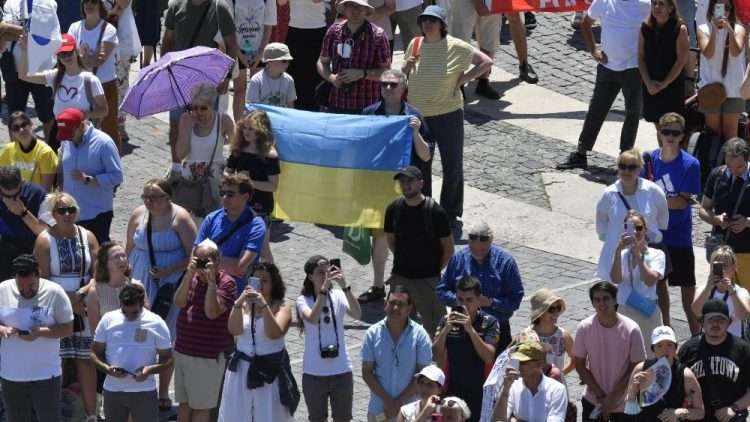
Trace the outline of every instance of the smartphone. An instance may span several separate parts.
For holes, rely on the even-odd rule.
[[[260,278],[252,276],[248,278],[248,286],[250,287],[258,293],[261,289],[261,282]]]
[[[113,371],[123,373],[129,375],[134,376],[134,374],[127,370],[123,368],[119,367],[112,367],[112,369]]]
[[[329,266],[331,266],[335,267],[340,270],[341,270],[341,260],[338,258],[333,258],[329,260]]]
[[[18,329],[16,330],[19,335],[29,335],[30,333],[30,331],[28,330],[22,330]]]
[[[466,308],[462,305],[457,305],[451,307],[452,312],[460,313],[466,315],[467,313]]]
[[[721,262],[714,262],[712,265],[712,273],[717,276],[722,277],[723,277],[724,273],[724,264]]]
[[[725,16],[725,4],[721,3],[717,3],[716,5],[715,3],[713,10],[713,14],[714,18],[724,18]]]
[[[625,231],[627,235],[631,237],[635,237],[635,224],[631,221],[627,221],[625,224]]]

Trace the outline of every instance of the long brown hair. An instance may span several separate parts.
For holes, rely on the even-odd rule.
[[[736,23],[735,4],[733,0],[725,0],[725,5],[726,3],[729,13],[727,19],[733,28]],[[714,6],[719,0],[710,0],[707,10],[707,18],[708,22],[711,22],[713,18],[713,10]]]
[[[65,66],[62,62],[58,57],[56,67],[57,72],[53,81],[53,86],[52,84],[53,92],[53,97],[57,91],[66,72]],[[76,59],[81,72],[84,71],[85,67],[82,59],[77,49],[73,49]],[[76,47],[78,43],[76,39]]]
[[[667,6],[673,8],[669,15],[669,20],[673,19],[677,21],[678,27],[683,24],[684,24],[682,20],[677,7],[676,0],[664,0],[667,4]],[[647,20],[646,25],[652,28],[657,27],[657,22],[653,15],[653,11],[651,11]],[[653,1],[657,0],[652,0],[652,4],[651,8],[653,9]]]
[[[108,257],[109,251],[114,247],[120,247],[125,249],[121,242],[115,241],[108,242],[104,242],[97,251],[96,264],[94,273],[94,277],[97,282],[110,283],[110,274],[108,268]],[[131,272],[129,267],[125,274],[125,275],[129,277]]]
[[[108,14],[105,6],[103,1],[101,0],[81,0],[80,6],[80,10],[81,16],[84,20],[86,16],[84,8],[84,4],[88,2],[94,2],[98,3],[100,19],[103,20],[107,18]]]
[[[244,149],[251,143],[243,136],[243,127],[252,130],[256,136],[255,146],[259,154],[263,155],[267,155],[275,144],[272,131],[270,119],[266,113],[262,111],[255,111],[250,113],[241,119],[236,126],[232,137],[230,143],[231,150],[233,154],[238,154]]]

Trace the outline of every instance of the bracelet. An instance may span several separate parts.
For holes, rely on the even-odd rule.
[[[347,285],[346,287],[342,288],[342,291],[347,292],[351,292],[351,285]]]
[[[22,219],[26,217],[29,213],[29,211],[26,207],[24,210],[18,217]]]

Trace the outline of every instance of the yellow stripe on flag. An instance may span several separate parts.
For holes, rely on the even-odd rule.
[[[275,195],[275,203],[274,216],[283,220],[302,221],[329,225],[351,227],[382,228],[384,223],[385,208],[401,194],[397,182],[392,179],[396,172],[323,167],[282,161],[278,189]]]

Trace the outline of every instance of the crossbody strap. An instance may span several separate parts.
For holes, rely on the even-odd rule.
[[[238,220],[230,230],[224,234],[214,241],[219,247],[227,240],[242,226],[250,222],[254,216],[254,212],[251,210],[251,217],[244,220]]]
[[[147,244],[149,260],[150,264],[150,268],[156,268],[156,262],[154,250],[152,242],[152,227],[151,214],[149,213],[147,217],[146,230]],[[158,287],[159,283],[159,279],[153,277],[152,280]]]
[[[631,207],[627,201],[627,200],[623,194],[619,191],[616,192],[627,210],[630,211],[631,209]]]
[[[102,19],[101,29],[98,38],[95,48],[95,52],[98,56],[99,49],[100,49],[103,38],[104,33],[106,29],[107,24],[108,24],[106,20]],[[98,66],[95,66],[92,70],[93,75],[94,74],[95,76],[98,70]],[[81,28],[83,29],[84,22],[81,23]]]
[[[725,46],[723,54],[721,72],[722,79],[726,76],[728,64],[729,53],[730,37],[732,36],[727,30],[727,36],[725,42]]]

